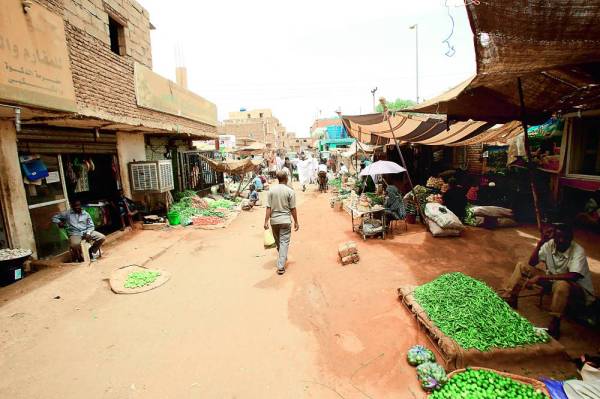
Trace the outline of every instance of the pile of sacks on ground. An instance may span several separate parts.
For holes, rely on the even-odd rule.
[[[359,259],[358,251],[356,243],[352,241],[338,245],[338,254],[342,265],[347,265],[353,263],[358,263]]]
[[[514,214],[511,209],[495,206],[473,206],[468,208],[467,207],[466,223],[472,226],[479,227],[493,228],[498,227],[512,227],[518,225],[514,218]]]
[[[430,202],[426,204],[424,211],[429,230],[434,237],[453,236],[459,236],[464,229],[464,226],[458,217],[445,206],[436,202]]]

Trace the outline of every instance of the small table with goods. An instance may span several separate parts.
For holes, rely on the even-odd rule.
[[[363,210],[352,208],[349,209],[352,220],[352,230],[362,235],[364,241],[368,237],[381,235],[382,239],[385,239],[385,215],[384,208],[376,205],[372,208],[367,210]],[[356,218],[360,220],[360,223],[355,223]]]

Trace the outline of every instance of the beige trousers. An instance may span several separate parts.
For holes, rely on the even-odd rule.
[[[538,275],[546,275],[546,271],[542,268],[534,267],[524,263],[518,262],[506,286],[506,292],[511,294],[517,296],[525,284],[528,279]],[[559,317],[563,315],[567,306],[571,292],[577,288],[577,284],[562,280],[552,281],[552,301],[550,314]]]

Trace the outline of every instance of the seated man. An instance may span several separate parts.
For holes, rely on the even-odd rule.
[[[592,283],[590,271],[584,249],[573,240],[572,228],[565,224],[555,224],[553,228],[545,231],[542,238],[538,243],[531,256],[528,265],[518,263],[506,286],[504,297],[510,305],[516,308],[520,290],[525,286],[538,285],[551,287],[552,295],[551,315],[553,316],[548,329],[548,333],[558,340],[560,336],[560,318],[564,313],[569,301],[580,306],[590,305],[594,300],[594,289]],[[542,267],[536,266],[542,262]]]
[[[81,246],[82,239],[92,244],[89,251],[90,260],[95,261],[99,256],[100,248],[105,240],[105,236],[94,230],[95,226],[88,212],[82,209],[80,200],[74,200],[71,204],[71,209],[56,215],[52,218],[52,222],[57,224],[61,228],[66,228],[70,243],[70,246],[73,262],[84,262]]]
[[[134,202],[125,196],[122,190],[118,190],[118,191],[113,201],[113,205],[117,210],[119,214],[121,223],[121,230],[125,230],[124,229],[126,225],[125,220],[126,217],[130,227],[133,227],[133,216],[139,212],[135,208]]]

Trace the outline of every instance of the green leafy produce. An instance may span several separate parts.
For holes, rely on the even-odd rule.
[[[340,188],[341,190],[342,184],[342,179],[340,178],[335,178],[330,180],[329,179],[328,185],[333,187],[337,187],[339,191]]]
[[[235,202],[228,200],[224,199],[220,199],[210,203],[209,208],[213,209],[220,208],[232,209],[236,206]]]
[[[192,190],[184,190],[186,191],[179,192],[175,194],[175,196],[176,200],[180,201],[181,200],[184,198],[188,198],[193,197],[198,195],[196,191]]]
[[[453,399],[458,398],[491,399],[505,398],[514,399],[548,399],[545,394],[531,386],[516,381],[510,378],[502,376],[492,371],[486,370],[476,370],[469,369],[455,375],[438,391],[432,393],[429,399]]]
[[[447,375],[445,369],[440,365],[434,362],[426,362],[417,366],[417,376],[422,388],[428,392],[441,389],[448,381]]]
[[[436,279],[415,289],[414,296],[417,302],[421,305],[435,325],[445,334],[456,341],[462,348],[469,349],[474,348],[484,352],[494,348],[510,348],[546,342],[550,339],[547,334],[536,328],[526,319],[513,310],[486,284],[461,273],[451,273],[442,275]]]
[[[367,197],[371,200],[374,205],[383,205],[384,201],[384,198],[381,196],[377,195],[374,193],[366,193]]]
[[[415,345],[408,350],[407,357],[408,363],[413,366],[417,366],[423,363],[430,362],[435,362],[435,356],[432,351],[421,345]]]
[[[226,215],[222,212],[211,209],[207,209],[209,210],[202,210],[200,213],[201,216],[211,216],[215,217],[224,218],[225,216]]]
[[[162,273],[154,271],[147,270],[149,271],[141,271],[129,273],[125,282],[124,285],[125,288],[130,288],[130,289],[143,287],[153,283]]]

